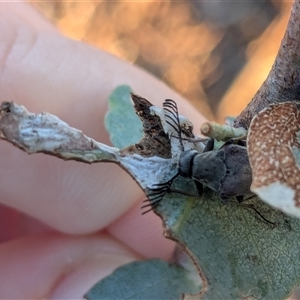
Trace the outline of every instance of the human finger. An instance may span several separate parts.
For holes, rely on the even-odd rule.
[[[53,233],[42,234],[20,238],[0,245],[0,299],[44,299],[64,294],[72,295],[72,299],[77,299],[82,298],[89,288],[99,280],[108,275],[117,267],[124,264],[141,258],[125,245],[109,236],[105,234],[101,234],[86,236],[69,236],[53,232]]]
[[[14,12],[1,5],[10,13],[4,14],[5,18],[0,21],[13,28],[17,35],[13,36],[5,34],[4,26],[0,26],[0,34],[3,45],[10,45],[4,56],[1,57],[1,76],[0,80],[1,100],[13,100],[25,105],[34,112],[46,111],[55,114],[73,126],[81,129],[88,135],[104,143],[109,143],[108,136],[103,125],[103,120],[107,107],[106,100],[113,89],[120,84],[128,84],[137,92],[156,104],[161,103],[163,98],[173,98],[178,101],[182,113],[189,115],[199,124],[201,118],[183,99],[163,84],[145,72],[110,55],[82,43],[65,38],[55,31],[50,30],[38,31],[38,22],[31,22],[29,27],[25,21],[21,24],[11,17]],[[30,156],[2,142],[0,150],[1,176],[1,202],[34,217],[59,230],[70,233],[86,233],[98,230],[112,223],[142,198],[142,192],[129,176],[117,166],[104,164],[88,166],[77,162],[65,162],[41,154]],[[28,5],[23,7],[23,11],[32,8]]]

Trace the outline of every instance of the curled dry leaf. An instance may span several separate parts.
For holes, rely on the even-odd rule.
[[[299,105],[295,102],[286,102],[271,105],[263,110],[257,115],[253,119],[250,125],[247,142],[249,158],[253,174],[253,181],[250,189],[259,196],[264,201],[270,205],[281,210],[290,215],[300,218],[300,121],[300,116]]]
[[[145,99],[137,95],[133,94],[131,96],[137,113],[143,123],[143,129],[144,135],[141,141],[124,149],[120,149],[103,144],[83,134],[82,131],[72,127],[57,117],[48,113],[35,114],[28,111],[24,106],[11,102],[3,102],[0,107],[0,138],[13,144],[29,154],[42,153],[55,156],[65,160],[74,160],[86,163],[112,162],[117,164],[129,173],[145,192],[158,182],[164,182],[168,179],[164,178],[177,171],[177,161],[181,151],[179,139],[172,139],[171,144],[168,136],[174,135],[174,130],[165,120],[165,112],[162,108],[154,106]],[[187,119],[182,118],[183,125],[190,124]]]
[[[28,153],[28,154],[39,153],[39,152],[51,155],[67,160],[75,160],[90,163],[101,161],[109,161],[116,162],[119,154],[119,149],[102,144],[84,135],[82,131],[71,127],[65,122],[53,115],[46,113],[35,114],[28,111],[24,106],[11,102],[3,102],[0,107],[0,138],[8,141]]]

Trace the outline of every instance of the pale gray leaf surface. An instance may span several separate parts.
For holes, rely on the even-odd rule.
[[[268,220],[274,222],[275,226],[265,221],[252,209],[237,203],[223,204],[213,192],[207,190],[201,198],[195,197],[185,198],[175,194],[168,194],[156,211],[164,218],[166,235],[185,247],[198,266],[201,276],[204,280],[203,285],[207,290],[203,299],[244,299],[248,297],[253,297],[257,299],[285,299],[300,282],[300,265],[299,261],[300,253],[300,223],[298,219],[287,216],[280,212],[271,208],[257,199],[246,202],[247,204],[252,203],[257,210]]]
[[[131,263],[123,266],[114,271],[111,275],[107,277],[95,285],[85,296],[88,300],[101,299],[125,299],[180,299],[183,292],[192,292],[196,293],[200,289],[189,275],[182,267],[156,259],[151,260]]]
[[[265,218],[275,223],[275,226],[262,219],[254,210],[237,203],[223,204],[215,194],[206,190],[202,198],[196,197],[186,197],[173,193],[168,194],[158,207],[156,212],[164,219],[166,236],[176,241],[192,258],[195,263],[203,282],[203,289],[196,299],[286,299],[300,282],[300,265],[299,261],[300,253],[300,223],[298,219],[287,216],[282,213],[271,208],[257,199],[249,201]],[[120,298],[125,299],[180,299],[178,291],[188,294],[195,293],[193,286],[185,277],[189,274],[182,273],[176,296],[170,293],[170,287],[177,286],[177,278],[173,273],[174,265],[165,264],[162,271],[160,266],[153,264],[153,269],[157,268],[157,273],[141,271],[145,265],[148,269],[147,262],[137,262],[126,266],[125,280],[120,280],[120,274],[124,274],[123,266],[121,273],[115,273],[98,283],[87,295],[87,299],[105,299],[108,292],[112,299]],[[183,190],[185,184],[188,191],[194,190],[189,184],[175,182],[176,188]],[[161,275],[157,274],[163,274],[164,281],[159,280]],[[125,289],[129,294],[123,294]]]
[[[131,90],[129,86],[123,85],[116,88],[110,96],[108,104],[109,110],[105,117],[105,125],[110,135],[111,141],[116,148],[122,149],[128,146],[136,143],[141,140],[143,135],[142,124],[133,107],[130,95]]]
[[[69,160],[76,160],[87,163],[93,163],[103,161],[108,161],[117,163],[120,156],[119,149],[100,143],[85,135],[82,131],[72,127],[57,117],[48,113],[43,113],[37,114],[29,112],[24,106],[11,102],[3,102],[0,107],[0,138],[9,142],[18,147],[29,154],[39,153],[43,153],[55,156],[62,159]]]

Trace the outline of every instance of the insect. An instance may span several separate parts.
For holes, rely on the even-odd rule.
[[[224,143],[222,147],[214,151],[214,139],[209,139],[204,149],[201,153],[196,150],[184,150],[183,141],[178,112],[176,102],[167,98],[163,104],[165,112],[166,122],[177,132],[182,150],[178,163],[178,172],[170,179],[164,183],[156,184],[157,188],[152,189],[145,202],[150,202],[141,208],[150,207],[144,214],[152,210],[157,206],[164,196],[169,190],[174,180],[179,176],[193,179],[195,183],[199,196],[201,196],[203,191],[203,186],[206,186],[218,194],[224,203],[230,198],[235,197],[239,203],[252,198],[244,199],[245,194],[252,194],[250,191],[250,186],[252,182],[252,173],[247,153],[246,143],[242,140],[230,140]],[[255,207],[247,203],[244,207],[252,209],[266,222],[275,225],[274,223],[266,219]]]
[[[244,195],[250,193],[250,187],[252,180],[252,174],[250,164],[248,159],[247,150],[243,141],[239,141],[235,145],[232,140],[226,142],[219,150],[213,150],[214,146],[214,139],[209,139],[204,149],[201,153],[196,150],[184,150],[183,142],[177,106],[175,101],[168,99],[163,103],[163,107],[166,112],[167,123],[174,128],[177,133],[181,145],[182,151],[178,164],[178,173],[165,183],[157,184],[155,188],[150,192],[146,201],[151,202],[141,208],[151,207],[150,211],[157,206],[169,189],[174,179],[180,176],[193,179],[197,188],[199,196],[202,196],[203,185],[208,187],[217,193],[225,203],[231,197],[235,197],[241,203],[244,199]]]
[[[199,195],[202,193],[202,184],[217,192],[221,199],[225,202],[231,197],[235,197],[239,202],[243,201],[245,194],[250,194],[250,186],[252,182],[252,174],[246,147],[242,145],[242,142],[238,141],[238,144],[233,144],[232,141],[226,142],[219,150],[213,150],[214,146],[214,140],[212,139],[208,141],[208,142],[202,154],[195,150],[187,150],[182,153],[179,162],[178,174],[183,177],[190,178],[195,180]]]

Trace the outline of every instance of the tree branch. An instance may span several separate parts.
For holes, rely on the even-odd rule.
[[[289,22],[278,53],[276,59],[268,76],[252,100],[236,119],[233,127],[241,127],[248,128],[252,119],[259,111],[273,103],[289,101],[300,101],[300,0],[295,0],[293,5]]]

